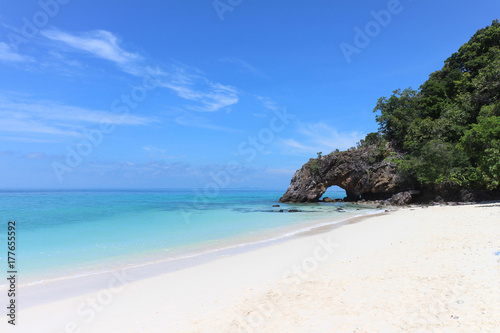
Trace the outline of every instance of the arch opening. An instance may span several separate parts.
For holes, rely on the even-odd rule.
[[[331,199],[338,200],[342,200],[347,197],[347,194],[345,190],[339,186],[335,185],[328,187],[324,194],[321,196],[319,200],[322,201],[323,199],[327,197]]]

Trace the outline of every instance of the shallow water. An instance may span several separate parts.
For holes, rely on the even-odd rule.
[[[67,276],[84,275],[113,267],[127,266],[162,260],[171,260],[188,257],[247,244],[253,244],[287,237],[321,224],[331,223],[356,215],[373,212],[372,208],[353,206],[342,203],[299,204],[295,205],[283,204],[274,208],[283,191],[226,190],[209,196],[196,191],[186,190],[118,190],[106,191],[0,191],[0,230],[6,234],[8,221],[16,220],[17,236],[16,263],[23,284]],[[331,191],[328,195],[333,198],[342,198],[345,194],[341,189]],[[1,237],[1,247],[7,249],[6,237]],[[289,213],[288,209],[299,209],[299,213]],[[345,212],[338,212],[337,208],[342,208]]]

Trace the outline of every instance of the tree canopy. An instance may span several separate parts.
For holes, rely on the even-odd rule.
[[[426,82],[417,91],[410,88],[395,90],[390,97],[383,97],[379,99],[374,110],[379,127],[379,133],[370,133],[363,142],[382,144],[388,141],[404,155],[396,160],[399,170],[423,185],[446,183],[491,190],[500,189],[500,23],[496,19],[491,25],[476,32],[472,38],[455,53],[445,61],[443,68],[431,74]]]

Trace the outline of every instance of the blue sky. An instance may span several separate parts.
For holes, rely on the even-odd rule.
[[[346,149],[377,128],[372,111],[379,97],[388,95],[396,88],[419,87],[432,72],[441,68],[444,60],[470,38],[476,30],[490,24],[500,13],[499,1],[367,1],[296,1],[230,0],[106,1],[50,0],[0,1],[0,188],[190,188],[225,187],[286,188],[294,171],[318,152],[329,153],[337,148]]]

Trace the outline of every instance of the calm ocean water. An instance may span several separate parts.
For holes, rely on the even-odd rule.
[[[325,222],[344,219],[349,216],[372,212],[374,209],[362,209],[342,203],[330,204],[307,204],[274,206],[284,191],[226,190],[210,197],[191,190],[94,190],[77,191],[0,191],[0,217],[1,247],[0,258],[5,262],[7,223],[15,219],[17,226],[17,265],[24,282],[33,282],[46,279],[84,274],[110,268],[159,260],[168,260],[229,247],[283,237]],[[333,198],[342,198],[345,194],[341,189],[334,189],[327,194]],[[298,213],[279,213],[280,209],[288,210],[293,208],[300,209]],[[343,208],[347,212],[337,212],[338,207]]]

